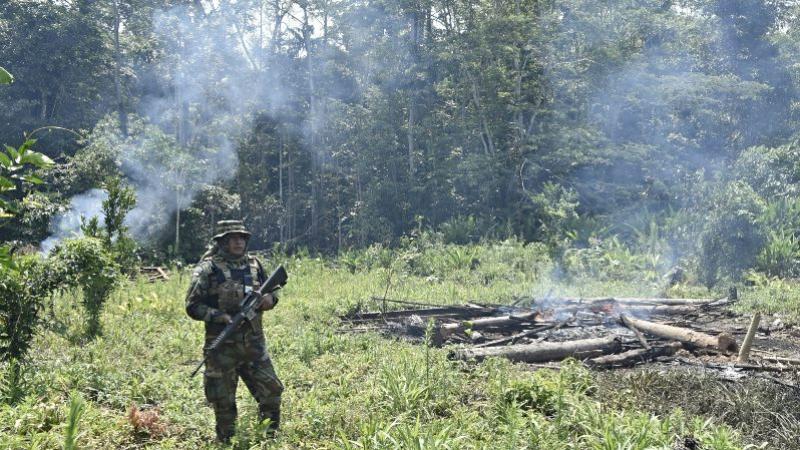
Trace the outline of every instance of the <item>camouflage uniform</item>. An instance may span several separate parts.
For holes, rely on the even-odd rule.
[[[245,323],[207,359],[204,379],[205,395],[215,412],[217,440],[227,441],[234,435],[237,412],[235,399],[238,380],[240,376],[258,404],[260,420],[270,418],[270,427],[274,430],[279,427],[281,395],[284,387],[276,375],[266,347],[261,318],[263,313],[259,312],[254,320]],[[215,318],[225,313],[232,316],[239,312],[239,303],[250,289],[255,289],[266,280],[264,270],[256,258],[246,254],[239,258],[233,258],[220,249],[196,265],[186,299],[186,310],[191,319],[205,321],[205,342],[207,347],[224,328],[226,324],[214,322]],[[220,221],[216,240],[230,233],[236,233],[249,236],[240,221]]]

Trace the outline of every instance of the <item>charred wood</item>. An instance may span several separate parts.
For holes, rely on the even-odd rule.
[[[496,327],[518,326],[519,325],[533,322],[539,314],[536,310],[528,313],[493,317],[486,317],[454,323],[443,324],[440,328],[440,335],[445,338],[455,332],[467,329],[480,329]]]
[[[344,320],[372,320],[386,318],[391,318],[406,317],[414,315],[423,316],[439,316],[472,317],[478,315],[490,314],[496,310],[489,308],[481,308],[469,306],[453,306],[449,307],[424,308],[416,309],[395,310],[383,312],[355,312],[343,317]]]
[[[638,363],[650,361],[658,357],[671,356],[682,348],[682,344],[678,342],[670,342],[663,346],[630,350],[622,353],[603,356],[592,358],[586,362],[592,367],[603,368],[630,367]]]

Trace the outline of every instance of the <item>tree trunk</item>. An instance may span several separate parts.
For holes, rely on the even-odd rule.
[[[175,239],[175,243],[174,254],[176,257],[179,255],[180,235],[180,213],[181,209],[180,200],[180,195],[179,190],[176,190],[176,214]]]
[[[738,347],[736,340],[733,336],[727,333],[722,333],[717,336],[713,336],[689,329],[637,319],[627,316],[621,315],[619,319],[630,323],[642,332],[666,339],[675,340],[700,348],[710,348],[719,350],[725,352],[732,351],[736,351]]]
[[[417,11],[412,11],[410,19],[411,21],[411,47],[410,51],[411,57],[411,65],[409,85],[409,100],[407,124],[408,171],[411,178],[415,168],[414,157],[416,144],[415,139],[416,107],[417,109],[417,84],[416,79],[419,66],[419,56],[418,52],[419,42],[419,23]]]
[[[474,359],[479,360],[489,357],[504,357],[512,361],[527,362],[533,363],[538,362],[557,361],[572,357],[579,359],[617,352],[621,347],[621,343],[616,336],[561,342],[546,342],[522,345],[515,345],[504,347],[467,348],[454,351],[451,355],[452,358],[466,360]]]
[[[316,240],[319,230],[319,180],[318,159],[315,153],[319,151],[317,139],[317,103],[313,61],[312,62],[311,28],[309,22],[309,15],[307,7],[303,8],[303,42],[306,53],[307,75],[307,84],[309,92],[309,126],[311,157],[311,219],[310,236]]]
[[[286,207],[284,199],[283,178],[283,159],[285,148],[285,136],[282,130],[279,134],[280,145],[279,146],[278,182],[279,186],[279,202],[282,208],[282,216],[279,220],[279,240],[282,246],[285,242]]]
[[[128,119],[122,90],[121,75],[121,54],[120,39],[121,17],[119,7],[119,0],[112,0],[112,6],[114,17],[114,47],[115,53],[114,57],[115,61],[114,79],[116,99],[120,130],[124,138],[128,136]]]

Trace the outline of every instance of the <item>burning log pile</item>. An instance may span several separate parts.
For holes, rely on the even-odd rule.
[[[763,337],[781,326],[777,322],[767,328],[760,327],[756,317],[747,328],[740,325],[742,319],[727,309],[736,299],[596,298],[551,297],[540,299],[519,300],[510,306],[469,303],[464,305],[446,306],[400,300],[372,299],[380,305],[380,311],[363,312],[359,309],[341,317],[349,331],[376,331],[427,342],[435,346],[452,345],[450,357],[457,360],[478,361],[488,357],[502,357],[539,367],[542,363],[555,364],[567,358],[581,359],[591,367],[608,369],[628,367],[653,362],[742,371],[800,371],[800,360],[777,355],[764,348],[768,339],[755,337],[758,331]],[[750,346],[754,347],[756,362],[750,361]]]

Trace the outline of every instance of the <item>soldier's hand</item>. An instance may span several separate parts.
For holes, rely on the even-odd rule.
[[[212,318],[212,322],[217,323],[223,324],[227,324],[231,322],[232,320],[230,316],[226,313],[219,311],[217,313],[213,314]]]
[[[263,311],[270,310],[275,306],[274,297],[272,293],[267,293],[262,296],[261,302],[257,310]]]

